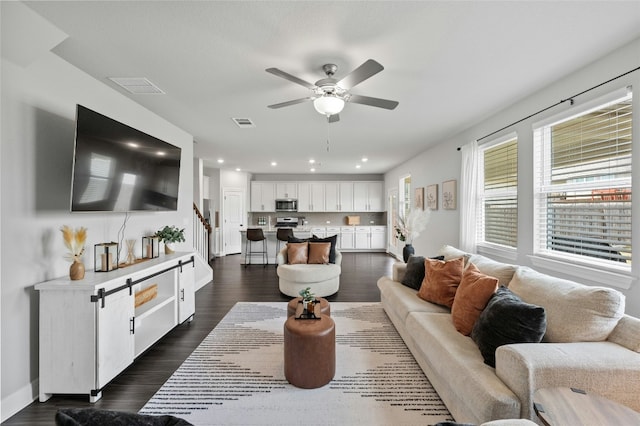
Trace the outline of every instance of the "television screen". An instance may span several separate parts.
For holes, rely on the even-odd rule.
[[[71,204],[71,211],[148,211],[177,210],[181,148],[177,147],[82,106],[77,105],[76,128]]]

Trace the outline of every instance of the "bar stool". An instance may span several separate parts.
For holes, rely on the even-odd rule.
[[[277,268],[277,256],[280,250],[280,243],[281,241],[288,242],[289,237],[293,237],[294,236],[293,229],[289,228],[278,228],[276,234],[277,245],[276,250],[276,254],[275,252],[276,259],[275,263]]]
[[[255,254],[262,254],[263,258],[263,266],[269,265],[268,264],[267,241],[261,228],[248,228],[246,232],[245,255],[245,269],[249,263],[250,264],[251,257]],[[252,251],[253,242],[259,242],[262,241],[262,246],[263,246],[261,251]]]

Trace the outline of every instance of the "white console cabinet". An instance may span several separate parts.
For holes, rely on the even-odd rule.
[[[83,280],[75,281],[59,279],[36,284],[35,289],[39,291],[39,401],[46,401],[53,394],[88,394],[91,403],[100,399],[102,390],[109,382],[126,368],[142,353],[177,325],[193,317],[195,313],[194,255],[190,253],[174,253],[108,272],[87,272]],[[157,284],[157,296],[135,308],[135,293]]]

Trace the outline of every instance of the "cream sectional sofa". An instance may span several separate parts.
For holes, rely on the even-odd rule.
[[[483,273],[499,278],[500,284],[505,285],[525,302],[545,307],[547,326],[543,343],[523,343],[500,346],[496,351],[496,368],[486,365],[479,349],[471,337],[460,334],[454,327],[449,309],[420,299],[416,290],[401,284],[406,268],[404,263],[395,263],[392,277],[381,277],[378,281],[383,307],[419,364],[457,421],[478,424],[497,419],[523,418],[537,421],[533,408],[532,394],[538,389],[549,387],[573,387],[606,397],[640,412],[640,319],[624,314],[624,296],[614,289],[587,286],[539,273],[529,268],[503,264],[477,254],[468,254],[447,245],[438,253],[448,260],[463,255]]]

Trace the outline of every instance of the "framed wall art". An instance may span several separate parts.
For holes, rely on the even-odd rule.
[[[420,188],[416,188],[414,192],[414,206],[417,208],[424,210],[424,189],[425,188],[421,187]]]
[[[431,210],[438,210],[438,184],[434,184],[426,187],[426,195],[425,193],[426,206]]]
[[[457,206],[457,196],[456,192],[457,186],[457,180],[451,180],[443,182],[442,187],[442,205],[444,210],[456,210]]]

